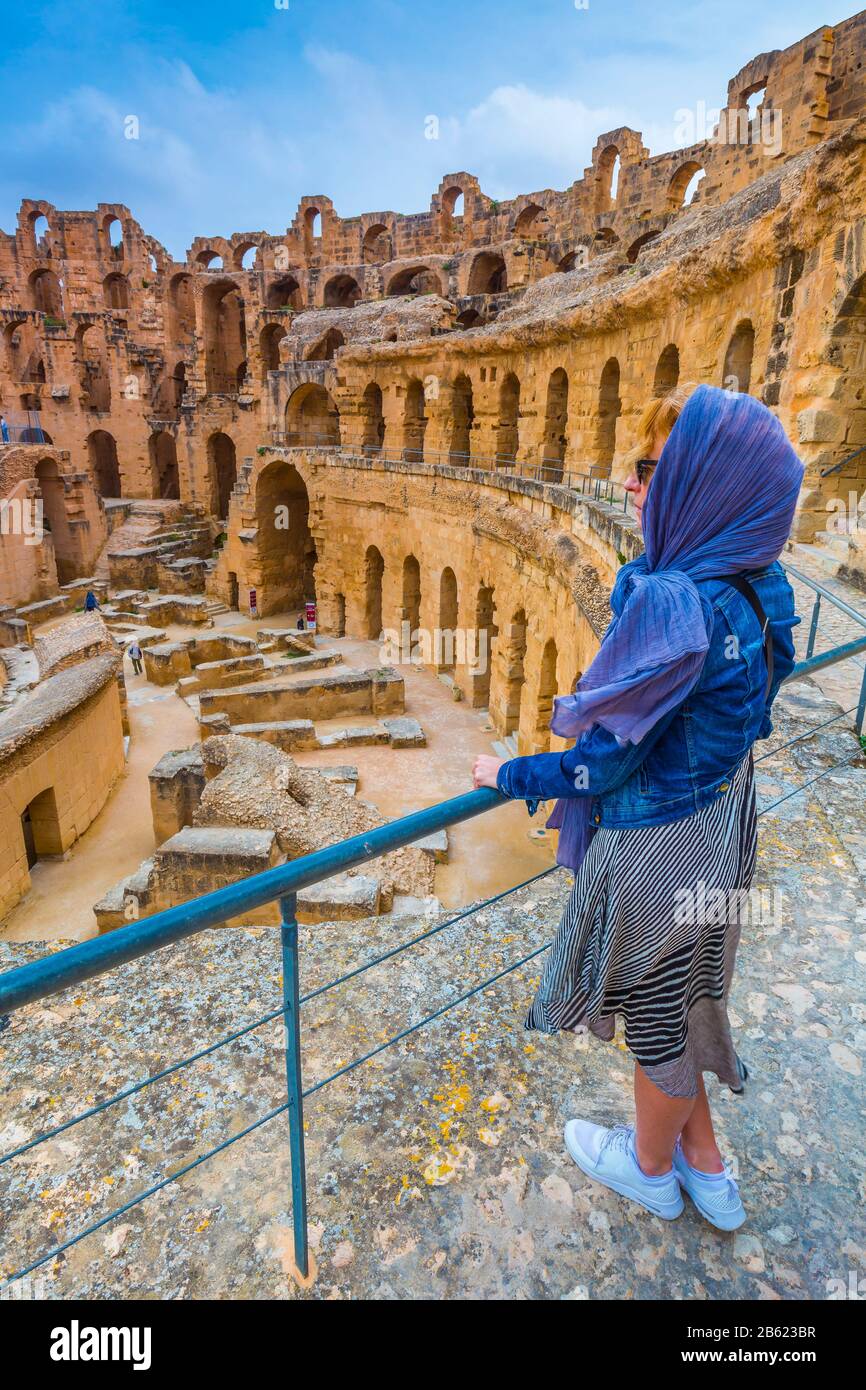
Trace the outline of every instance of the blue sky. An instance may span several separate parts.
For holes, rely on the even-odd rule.
[[[584,171],[598,133],[625,123],[639,129],[653,154],[676,146],[677,109],[722,106],[728,79],[756,53],[784,46],[856,9],[830,10],[819,0],[653,0],[590,0],[583,10],[572,0],[195,0],[88,0],[8,0],[4,8],[0,129],[0,227],[12,232],[21,197],[42,197],[65,209],[89,209],[101,201],[121,201],[175,256],[182,257],[193,236],[286,229],[303,194],[327,194],[344,217],[377,210],[424,212],[443,174],[465,169],[495,198],[569,184]],[[125,117],[137,117],[139,139],[125,138]],[[438,117],[438,139],[425,139],[425,119]]]

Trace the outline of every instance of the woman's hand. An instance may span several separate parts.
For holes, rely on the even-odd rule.
[[[472,771],[473,781],[475,788],[487,787],[497,789],[497,773],[507,760],[498,758],[488,755],[480,755],[475,758]]]

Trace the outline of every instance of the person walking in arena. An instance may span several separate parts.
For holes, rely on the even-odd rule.
[[[611,598],[613,618],[596,657],[573,693],[556,699],[551,730],[576,741],[564,751],[500,760],[484,755],[474,762],[474,783],[532,803],[557,798],[549,824],[559,830],[558,860],[575,870],[574,885],[525,1026],[547,1033],[583,1027],[610,1041],[619,1016],[634,1061],[635,1124],[606,1128],[585,1117],[568,1119],[564,1137],[569,1154],[586,1175],[669,1220],[681,1214],[684,1190],[704,1217],[721,1230],[734,1230],[746,1219],[740,1193],[719,1151],[703,1075],[709,1071],[739,1095],[749,1074],[734,1047],[726,1006],[741,929],[743,901],[755,873],[757,829],[751,746],[771,732],[770,710],[781,682],[793,668],[794,597],[778,558],[789,534],[804,470],[776,417],[755,398],[701,386],[653,402],[643,418],[644,443],[627,484],[644,537],[644,554],[620,568]]]

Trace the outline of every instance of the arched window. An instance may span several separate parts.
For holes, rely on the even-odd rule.
[[[674,175],[669,186],[668,195],[668,206],[670,210],[678,210],[691,204],[695,198],[699,185],[705,176],[705,172],[701,166],[693,161],[689,161],[680,167]]]
[[[362,434],[362,448],[365,453],[378,453],[383,446],[385,431],[385,422],[383,412],[383,397],[381,388],[376,382],[370,382],[365,390],[361,402]]]
[[[332,447],[340,443],[339,413],[333,399],[324,387],[308,383],[297,388],[289,399],[286,410],[286,431],[289,445]]]
[[[568,377],[564,369],[558,368],[551,374],[548,384],[546,404],[542,463],[544,467],[543,478],[547,481],[554,481],[561,477],[567,442],[567,431],[569,384]]]
[[[403,430],[403,445],[404,455],[407,461],[423,462],[424,453],[424,439],[427,423],[425,408],[424,388],[420,380],[414,379],[409,382],[406,393]]]
[[[471,434],[474,417],[473,394],[471,380],[462,372],[455,380],[452,391],[452,423],[449,456],[449,461],[458,466],[468,466],[470,462],[471,446]]]

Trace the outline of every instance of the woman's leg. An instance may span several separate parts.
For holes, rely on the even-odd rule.
[[[681,1137],[683,1152],[688,1162],[699,1171],[705,1173],[720,1173],[725,1170],[714,1132],[710,1108],[702,1076],[699,1080],[699,1092],[691,1114],[683,1128]]]
[[[636,1062],[634,1084],[636,1115],[635,1148],[639,1165],[647,1176],[660,1176],[671,1171],[673,1153],[676,1142],[688,1123],[698,1100],[694,1098],[673,1098],[661,1091],[647,1076],[640,1065]]]

